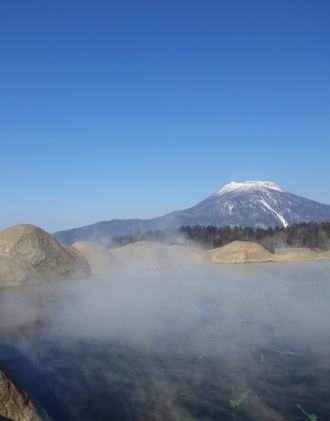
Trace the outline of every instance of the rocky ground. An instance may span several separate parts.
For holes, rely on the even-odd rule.
[[[90,275],[90,267],[84,256],[75,248],[60,243],[51,236],[41,229],[32,225],[24,224],[11,227],[0,232],[0,286],[16,286],[44,282],[51,280],[83,277]]]
[[[0,420],[23,421],[51,421],[51,419],[44,410],[24,388],[24,387],[9,369],[0,361]]]

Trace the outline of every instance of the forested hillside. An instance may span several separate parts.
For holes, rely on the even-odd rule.
[[[154,231],[150,230],[146,232],[127,236],[113,238],[112,248],[120,247],[135,242],[145,240],[160,242],[167,245],[178,244],[196,245],[206,249],[210,249],[220,247],[236,240],[256,242],[272,252],[277,248],[288,246],[291,247],[304,247],[322,251],[330,249],[330,221],[325,222],[312,222],[308,223],[294,224],[288,227],[279,227],[264,229],[259,228],[255,229],[248,227],[234,227],[226,226],[222,227],[212,226],[203,227],[198,225],[193,227],[185,226],[175,229],[158,230]]]

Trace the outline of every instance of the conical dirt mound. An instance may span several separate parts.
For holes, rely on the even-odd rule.
[[[19,265],[23,262],[23,266],[25,265],[23,272],[30,271],[31,265],[39,275],[45,280],[81,277],[90,274],[90,269],[88,264],[84,257],[75,249],[70,246],[60,244],[50,235],[41,229],[32,225],[24,224],[8,228],[0,232],[0,255],[5,256],[9,256],[17,261],[16,270],[12,265],[12,271],[18,270]],[[9,260],[4,258],[6,264],[2,266],[4,271],[10,267]],[[20,275],[23,280],[30,276],[22,274]],[[5,277],[4,272],[1,276],[1,278]]]

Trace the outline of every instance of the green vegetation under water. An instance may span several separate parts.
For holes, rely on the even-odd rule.
[[[296,351],[292,351],[286,348],[283,348],[285,349],[281,351],[277,351],[278,354],[283,356],[284,355],[293,355],[300,356],[301,354],[301,353]]]
[[[256,351],[253,360],[240,354],[239,358],[232,361],[219,353],[212,351],[212,358],[198,358],[198,354],[187,352],[177,336],[176,341],[168,348],[162,339],[158,344],[157,349],[146,350],[124,342],[102,343],[82,341],[65,345],[47,344],[48,350],[42,349],[45,345],[34,346],[34,350],[39,357],[39,362],[43,367],[43,375],[47,380],[45,386],[52,388],[57,396],[61,396],[65,416],[61,418],[54,417],[55,421],[71,420],[78,421],[104,421],[110,413],[118,415],[108,419],[119,421],[210,421],[281,421],[293,418],[300,420],[295,402],[297,390],[304,391],[309,402],[319,400],[320,391],[316,385],[318,376],[323,377],[320,372],[310,373],[308,367],[314,363],[311,359],[281,359],[275,349],[264,349],[267,358],[265,364],[260,364],[260,353]],[[237,400],[230,399],[241,386],[243,381],[248,381],[251,388],[240,395]],[[307,413],[298,405],[302,412],[312,421],[317,421],[316,415]],[[64,394],[60,387],[61,378],[68,379]]]
[[[249,393],[251,393],[251,390],[248,390],[248,391],[240,395],[239,399],[237,400],[229,400],[230,404],[233,408],[240,406],[240,405],[246,398]]]
[[[316,414],[312,413],[312,414],[307,412],[298,404],[297,403],[297,407],[300,408],[303,413],[312,421],[317,421],[317,417],[318,418]]]

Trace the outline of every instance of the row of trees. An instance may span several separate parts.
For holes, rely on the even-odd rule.
[[[297,247],[306,247],[315,250],[321,251],[330,249],[330,221],[325,222],[314,222],[294,224],[288,227],[279,227],[263,229],[261,228],[254,229],[250,227],[243,228],[239,226],[232,227],[228,226],[219,227],[211,225],[209,226],[183,226],[179,228],[152,231],[152,230],[127,236],[113,238],[112,248],[119,247],[132,243],[145,240],[152,241],[156,241],[168,245],[179,244],[192,245],[197,245],[206,249],[221,247],[236,240],[256,242],[272,252],[277,248],[286,246]]]

